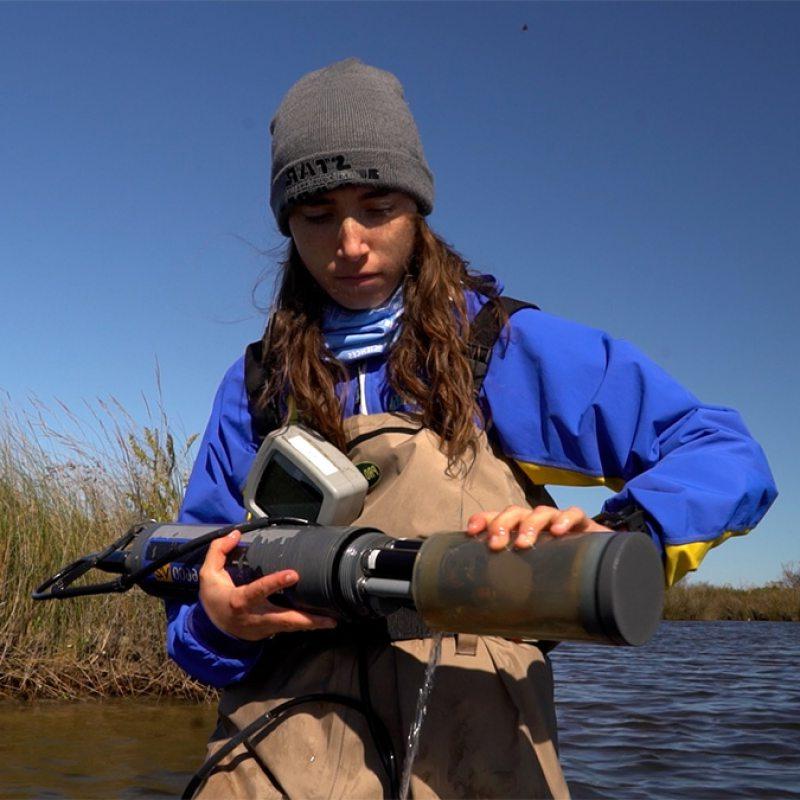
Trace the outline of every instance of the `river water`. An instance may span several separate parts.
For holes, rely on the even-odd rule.
[[[556,680],[562,763],[574,798],[800,798],[800,623],[664,623],[653,641],[644,648],[628,649],[570,644],[560,645],[552,654]],[[136,798],[178,795],[201,760],[205,741],[215,721],[213,708],[129,700],[60,704],[0,705],[0,798]]]
[[[643,648],[629,649],[562,644],[553,652],[562,763],[574,798],[800,798],[800,623],[739,622],[701,622],[695,623],[663,623],[653,641]]]

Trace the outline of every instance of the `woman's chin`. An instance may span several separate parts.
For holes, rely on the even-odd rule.
[[[386,286],[384,282],[377,278],[366,278],[358,280],[348,281],[346,285],[336,287],[329,295],[336,303],[347,309],[355,311],[375,308],[383,304],[392,296],[394,289]]]

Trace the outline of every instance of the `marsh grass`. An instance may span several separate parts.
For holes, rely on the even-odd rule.
[[[765,586],[736,588],[729,586],[717,586],[701,582],[677,584],[667,592],[664,618],[670,620],[800,621],[800,570],[795,564],[784,565],[782,579]]]
[[[167,695],[196,699],[208,696],[208,691],[185,676],[165,655],[163,605],[134,588],[128,594],[34,602],[30,594],[39,583],[75,558],[101,549],[120,536],[134,522],[145,518],[174,519],[183,489],[193,436],[178,446],[160,404],[155,414],[148,406],[148,425],[140,425],[114,400],[87,406],[84,420],[61,405],[52,410],[34,401],[25,414],[15,413],[7,401],[0,409],[0,679],[0,698],[83,698],[93,696]],[[96,572],[95,580],[109,578]]]

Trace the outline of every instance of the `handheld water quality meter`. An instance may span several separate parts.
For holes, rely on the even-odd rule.
[[[342,452],[315,432],[299,425],[291,425],[273,432],[266,437],[256,456],[243,489],[244,506],[255,517],[294,517],[324,525],[349,525],[361,512],[369,486],[365,477]]]
[[[302,579],[273,602],[351,622],[384,617],[400,609],[413,609],[432,630],[551,640],[583,640],[611,644],[643,645],[654,633],[660,618],[664,595],[661,556],[649,536],[642,533],[608,532],[553,537],[544,533],[533,549],[492,552],[481,539],[465,536],[464,531],[445,532],[422,539],[394,539],[372,527],[351,525],[362,511],[369,482],[344,454],[313,432],[295,424],[271,433],[260,447],[243,490],[245,506],[256,519],[226,526],[145,522],[135,526],[105,550],[78,559],[41,584],[32,595],[38,600],[125,591],[135,585],[156,596],[191,600],[198,593],[200,568],[210,542],[238,528],[242,536],[236,549],[228,558],[226,568],[235,584],[244,584],[281,569],[297,569]],[[118,575],[109,582],[77,585],[76,581],[93,569]]]

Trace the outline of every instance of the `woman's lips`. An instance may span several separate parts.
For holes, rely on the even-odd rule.
[[[367,273],[365,274],[361,274],[345,276],[337,276],[337,280],[348,283],[352,285],[357,285],[371,281],[379,277],[379,273]]]

